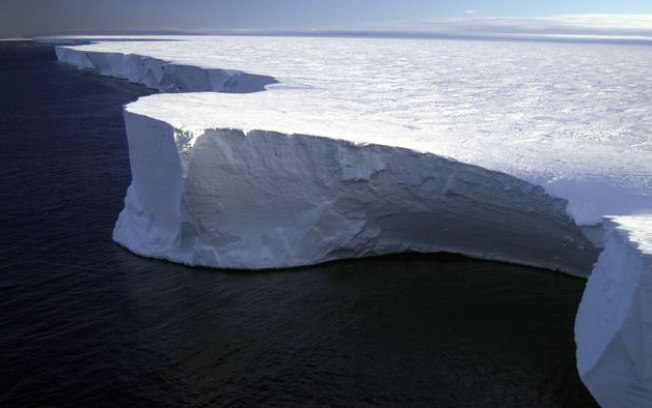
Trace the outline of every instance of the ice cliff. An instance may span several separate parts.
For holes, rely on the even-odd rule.
[[[298,266],[339,259],[410,251],[427,252],[449,251],[475,257],[533,265],[586,276],[594,259],[594,248],[565,212],[565,201],[548,196],[541,188],[508,175],[437,156],[400,147],[357,142],[333,125],[330,136],[306,134],[311,119],[302,115],[303,101],[294,94],[263,93],[247,95],[206,94],[158,95],[128,105],[125,112],[133,179],[113,237],[136,253],[193,265],[250,269]],[[266,115],[263,106],[283,105],[284,114],[295,118],[292,124],[283,123],[284,133],[274,126],[275,116]],[[363,122],[355,136],[359,137],[383,127],[383,123]],[[323,114],[321,123],[332,123],[339,118]],[[323,101],[322,112],[328,111],[328,101]],[[188,130],[193,125],[202,124],[199,130]]]
[[[59,61],[85,69],[96,69],[100,74],[130,81],[164,92],[192,92],[207,91],[244,93],[264,90],[265,86],[276,82],[272,77],[261,75],[250,74],[235,70],[211,69],[190,65],[170,63],[160,59],[132,54],[97,52],[79,52],[75,49],[59,46],[54,49]]]
[[[405,76],[406,61],[428,61],[442,49],[422,51],[431,44],[404,40],[396,44],[359,40],[339,70],[317,58],[337,58],[339,48],[314,46],[324,39],[273,40],[272,51],[248,39],[200,40],[201,48],[219,43],[222,56],[211,55],[212,66],[201,65],[183,45],[135,42],[56,48],[61,61],[168,92],[196,93],[151,95],[127,106],[125,112],[133,180],[114,231],[115,240],[138,254],[193,265],[254,269],[305,265],[336,259],[410,251],[427,252],[448,251],[475,257],[538,266],[586,277],[593,267],[576,321],[579,375],[603,407],[638,407],[652,404],[652,295],[650,289],[652,151],[649,147],[649,87],[639,86],[646,79],[648,50],[616,51],[614,68],[595,73],[594,55],[583,49],[561,49],[558,56],[525,47],[513,55],[502,55],[503,48],[480,60],[498,65],[503,75],[489,75],[477,67],[460,69],[455,56],[473,44],[444,49],[449,59],[439,77],[418,77],[420,71]],[[559,72],[539,83],[549,72],[539,67],[550,62]],[[591,226],[591,242],[577,225]],[[256,92],[245,95],[198,91]],[[596,264],[597,246],[605,246]],[[512,60],[522,53],[524,60],[517,64]],[[516,82],[493,84],[514,77]],[[378,63],[391,64],[378,71]],[[220,62],[230,69],[214,68]]]

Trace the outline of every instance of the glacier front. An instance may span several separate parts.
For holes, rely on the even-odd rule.
[[[408,251],[445,251],[542,267],[587,277],[600,247],[604,247],[589,279],[576,324],[579,375],[603,407],[637,407],[652,402],[652,335],[649,288],[652,205],[652,80],[647,73],[652,60],[648,47],[603,45],[332,38],[229,37],[153,37],[143,41],[114,41],[56,48],[59,60],[168,92],[193,93],[150,95],[124,108],[133,178],[113,238],[136,253],[193,265],[249,269],[304,265],[335,259]]]

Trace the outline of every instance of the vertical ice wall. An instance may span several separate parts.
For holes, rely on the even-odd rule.
[[[251,269],[288,267],[313,264],[331,260],[411,251],[424,252],[453,252],[479,258],[505,261],[547,268],[582,276],[587,276],[597,252],[565,212],[566,201],[548,196],[543,189],[509,175],[458,162],[435,155],[391,146],[354,144],[348,141],[321,137],[235,128],[225,113],[231,97],[214,95],[211,99],[224,99],[224,104],[218,109],[224,122],[215,129],[204,129],[193,135],[171,125],[163,112],[147,115],[143,113],[164,105],[172,99],[191,117],[198,116],[191,103],[183,103],[190,96],[154,95],[130,104],[125,111],[133,180],[114,233],[115,240],[137,253],[191,265]],[[246,99],[254,104],[264,95],[252,96]]]

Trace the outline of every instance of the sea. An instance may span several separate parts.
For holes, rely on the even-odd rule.
[[[123,105],[153,92],[142,87],[57,63],[52,46],[27,42],[0,42],[0,407],[571,407],[596,407],[575,369],[574,318],[586,281],[549,271],[442,254],[428,255],[409,254],[330,263],[313,267],[259,272],[193,268],[136,256],[111,241],[112,230],[130,180],[129,159],[122,114]]]

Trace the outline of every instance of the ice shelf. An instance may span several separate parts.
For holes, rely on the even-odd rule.
[[[652,404],[652,295],[649,282],[652,220],[652,84],[646,72],[651,62],[649,48],[596,45],[491,43],[448,41],[234,37],[162,38],[149,42],[101,42],[89,45],[56,47],[59,60],[164,91],[196,93],[151,95],[126,106],[125,113],[133,178],[113,238],[136,253],[191,265],[254,269],[305,265],[336,259],[409,251],[429,252],[448,251],[475,257],[539,266],[580,276],[588,276],[600,247],[605,246],[590,276],[575,324],[579,375],[603,407],[638,407]],[[253,92],[246,95],[194,91]]]

